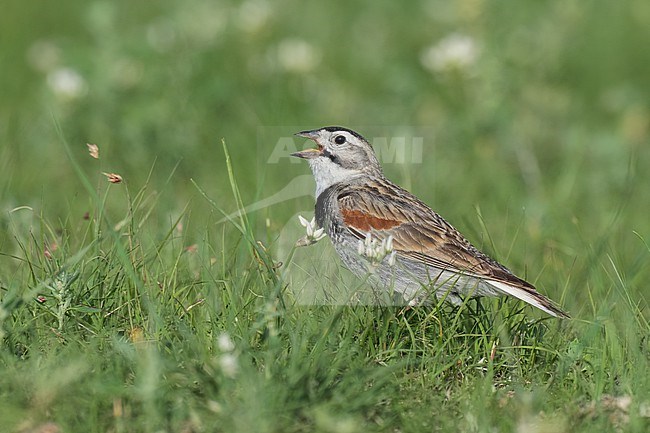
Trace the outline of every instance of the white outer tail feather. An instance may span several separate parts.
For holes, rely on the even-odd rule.
[[[500,291],[523,301],[555,317],[565,317],[559,315],[558,312],[551,309],[539,301],[540,300],[523,289],[499,281],[491,280],[486,280],[486,282]],[[539,296],[543,298],[542,294],[537,296]]]

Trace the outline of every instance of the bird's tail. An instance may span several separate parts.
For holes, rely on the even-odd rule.
[[[515,286],[500,281],[488,280],[486,282],[501,292],[519,299],[555,317],[568,319],[570,316],[558,307],[549,299],[542,295],[532,288]]]

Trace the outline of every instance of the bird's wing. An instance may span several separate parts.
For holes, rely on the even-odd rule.
[[[425,204],[408,192],[392,184],[380,181],[374,181],[368,184],[348,186],[338,194],[337,201],[344,223],[351,234],[360,240],[364,240],[368,235],[381,240],[393,236],[393,249],[396,254],[438,269],[457,273],[484,280],[497,290],[520,299],[541,309],[555,316],[569,317],[548,299],[537,292],[534,286],[516,276],[505,267],[478,250],[472,245],[452,226]]]
[[[502,279],[507,281],[514,277],[507,269],[476,249],[454,228],[440,216],[423,203],[409,193],[392,185],[378,183],[369,188],[367,184],[362,187],[352,186],[338,194],[338,204],[345,224],[351,234],[361,240],[370,235],[374,238],[382,239],[393,236],[393,248],[396,253],[439,269],[452,271],[482,278]]]

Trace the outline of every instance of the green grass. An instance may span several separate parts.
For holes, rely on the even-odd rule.
[[[203,1],[148,4],[70,0],[63,2],[9,2],[0,18],[0,232],[0,432],[224,432],[615,431],[646,432],[650,425],[649,261],[650,145],[650,53],[638,44],[650,38],[650,10],[644,0],[616,2],[376,2],[366,5]],[[388,176],[433,206],[482,249],[534,283],[572,315],[570,322],[552,319],[511,299],[471,301],[462,307],[399,308],[305,303],[308,295],[340,301],[354,289],[368,289],[339,265],[327,239],[307,248],[291,248],[302,232],[296,214],[310,215],[314,199],[306,165],[268,159],[280,141],[301,129],[342,123],[369,137],[423,136],[422,161],[384,164]],[[454,32],[472,37],[480,54],[468,68],[428,71],[419,58],[429,47]],[[67,96],[51,86],[63,66],[77,72],[84,80],[80,93]],[[246,215],[237,211],[276,194],[281,198]],[[100,160],[87,156],[86,142],[99,144]],[[109,184],[102,172],[122,174],[124,183]],[[306,41],[308,63],[294,63]]]

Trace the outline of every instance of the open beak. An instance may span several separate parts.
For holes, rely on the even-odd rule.
[[[297,157],[305,159],[310,159],[315,158],[322,155],[323,147],[316,141],[319,137],[319,130],[305,130],[307,131],[302,131],[295,134],[297,136],[309,139],[315,141],[319,147],[315,148],[306,149],[302,151],[293,153],[292,152],[291,156]]]

